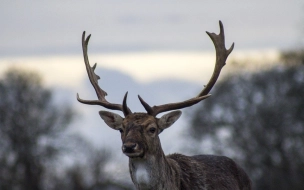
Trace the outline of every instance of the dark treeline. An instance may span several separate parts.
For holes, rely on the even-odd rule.
[[[0,81],[0,190],[56,190],[60,189],[65,190],[122,190],[131,189],[124,185],[118,184],[112,181],[105,172],[104,168],[109,158],[109,152],[97,149],[81,138],[67,133],[67,129],[69,125],[73,120],[75,114],[70,106],[62,104],[60,106],[53,103],[52,93],[50,90],[43,87],[40,76],[36,73],[13,68],[6,72]],[[73,158],[73,164],[68,165],[62,162],[63,157],[75,158],[80,156],[79,160]]]
[[[289,189],[298,190],[303,189],[304,183],[304,51],[301,50],[282,52],[280,63],[273,67],[263,71],[251,73],[247,72],[237,74],[226,78],[216,85],[212,92],[213,96],[204,101],[193,113],[191,125],[191,133],[198,142],[211,144],[214,153],[225,155],[232,157],[245,168],[253,181],[254,189],[259,190],[282,190]]]

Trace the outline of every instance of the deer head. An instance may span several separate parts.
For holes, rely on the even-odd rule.
[[[85,32],[83,32],[82,39],[82,44],[84,60],[89,79],[97,94],[98,100],[86,100],[80,99],[77,93],[77,100],[82,103],[92,105],[99,105],[108,109],[122,111],[124,115],[124,118],[117,114],[106,111],[100,111],[99,114],[106,124],[113,129],[120,131],[122,142],[122,149],[123,153],[131,158],[140,157],[144,157],[150,154],[154,154],[161,149],[160,141],[158,135],[165,129],[169,127],[180,117],[181,113],[178,109],[180,109],[191,106],[210,96],[210,94],[208,94],[216,82],[223,66],[224,66],[228,55],[233,51],[234,43],[228,50],[225,48],[224,29],[221,21],[219,22],[220,28],[220,33],[217,35],[213,33],[207,33],[215,45],[216,53],[216,61],[213,74],[208,83],[198,95],[190,99],[181,102],[165,104],[152,107],[139,96],[138,96],[141,103],[147,112],[148,113],[133,113],[127,105],[127,97],[128,93],[125,94],[122,104],[116,104],[108,102],[104,97],[108,94],[98,86],[98,82],[99,76],[94,73],[96,66],[96,62],[93,67],[90,66],[88,56],[87,49],[90,35],[85,38]],[[159,118],[155,117],[160,113],[165,112],[175,110],[166,114]]]
[[[100,111],[99,113],[101,117],[106,123],[107,125],[116,130],[119,130],[121,134],[121,138],[123,143],[122,148],[123,153],[131,158],[139,157],[143,158],[147,155],[151,155],[155,154],[159,151],[160,143],[158,136],[163,130],[169,127],[178,119],[181,114],[181,111],[174,111],[164,115],[159,119],[151,115],[144,113],[138,113],[130,114],[123,118],[119,115],[111,112],[104,111]]]

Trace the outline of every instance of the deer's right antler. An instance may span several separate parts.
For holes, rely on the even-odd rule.
[[[97,65],[97,63],[95,63],[93,67],[91,67],[89,62],[88,55],[88,43],[91,36],[90,34],[86,39],[85,36],[85,30],[82,35],[82,45],[84,60],[89,79],[96,92],[98,99],[99,100],[84,100],[80,98],[77,92],[77,100],[82,103],[84,104],[93,105],[99,105],[112,110],[118,110],[123,112],[125,116],[130,114],[132,113],[130,109],[128,108],[126,103],[127,95],[128,93],[125,94],[123,102],[123,105],[119,104],[115,104],[108,102],[104,97],[108,94],[98,86],[98,80],[101,78],[97,75],[96,75],[94,71]]]
[[[213,42],[216,50],[216,59],[214,71],[209,81],[203,90],[195,97],[188,100],[182,102],[166,104],[152,107],[150,106],[139,96],[139,99],[142,104],[148,113],[149,114],[155,116],[160,113],[172,110],[179,109],[180,109],[191,106],[199,102],[204,99],[208,98],[211,94],[208,94],[216,82],[220,74],[221,70],[226,63],[226,60],[232,51],[234,47],[234,42],[228,50],[226,49],[225,44],[224,28],[222,22],[220,21],[219,20],[220,32],[218,35],[214,33],[211,33],[207,32],[207,33]]]

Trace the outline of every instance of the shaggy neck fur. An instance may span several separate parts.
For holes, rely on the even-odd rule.
[[[176,163],[170,163],[173,161],[168,161],[164,154],[162,150],[156,155],[147,155],[143,158],[129,158],[129,167],[132,180],[138,190],[164,190],[173,189],[171,190],[179,189],[179,181],[180,175],[179,177],[178,167]]]

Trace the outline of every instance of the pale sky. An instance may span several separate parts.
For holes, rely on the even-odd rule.
[[[0,8],[0,21],[1,25],[0,36],[0,56],[10,55],[14,56],[21,55],[59,55],[74,54],[79,55],[81,34],[85,30],[88,34],[92,34],[91,47],[92,53],[148,51],[212,51],[213,47],[204,31],[218,32],[218,21],[222,20],[226,30],[227,44],[236,43],[236,49],[240,50],[247,49],[271,49],[276,48],[281,49],[293,47],[303,39],[304,4],[301,0],[235,1],[179,1],[169,0],[163,1],[131,0],[127,1],[121,0],[62,1],[58,0],[48,1],[2,1]]]
[[[132,76],[140,82],[148,82],[152,80],[167,78],[178,78],[195,82],[201,80],[205,80],[213,66],[215,53],[213,45],[205,31],[219,33],[218,21],[222,20],[225,29],[226,39],[226,46],[230,47],[231,43],[235,41],[235,49],[228,61],[241,57],[245,60],[250,58],[261,59],[268,58],[272,59],[277,56],[277,50],[293,48],[302,44],[304,38],[302,34],[304,17],[304,3],[295,0],[289,1],[278,0],[258,1],[151,1],[134,0],[126,1],[121,0],[65,1],[53,0],[55,1],[5,1],[0,8],[0,22],[1,26],[0,35],[0,74],[7,66],[19,64],[40,71],[45,77],[48,84],[67,84],[71,85],[84,76],[81,46],[81,34],[85,30],[92,35],[89,46],[89,55],[92,64],[98,62],[99,66],[116,69]],[[64,76],[64,80],[60,77]]]
[[[102,67],[116,70],[129,75],[135,80],[140,83],[148,83],[156,80],[175,79],[184,80],[200,84],[202,83],[206,83],[213,71],[215,60],[215,52],[160,52],[141,52],[94,54],[88,56],[92,65],[97,62],[98,67]],[[82,55],[74,56],[68,55],[66,56],[58,56],[14,57],[10,57],[0,58],[0,76],[8,68],[13,66],[37,71],[43,75],[44,81],[47,86],[68,86],[76,89],[86,76],[86,72]],[[229,63],[235,60],[245,61],[248,60],[256,60],[257,63],[264,62],[273,62],[278,59],[278,52],[274,50],[267,50],[251,51],[234,51],[227,61],[227,64],[222,75],[229,73],[233,68]]]

